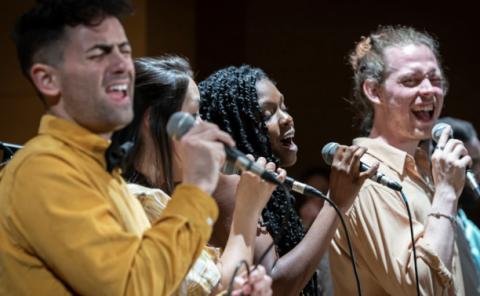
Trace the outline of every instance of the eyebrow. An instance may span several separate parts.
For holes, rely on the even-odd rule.
[[[99,49],[103,51],[109,52],[111,51],[113,47],[117,46],[121,48],[126,46],[130,46],[129,42],[127,41],[122,42],[117,44],[96,44],[87,50],[86,53],[88,53],[94,50]]]

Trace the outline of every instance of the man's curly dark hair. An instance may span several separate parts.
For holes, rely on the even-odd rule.
[[[119,18],[132,13],[132,8],[129,0],[37,0],[37,4],[18,19],[12,36],[16,46],[18,57],[23,74],[29,79],[31,79],[29,73],[31,67],[34,63],[39,62],[54,65],[62,61],[63,53],[63,49],[62,42],[65,37],[65,27],[74,27],[78,25],[93,26],[101,23],[105,17],[113,16]]]
[[[260,109],[256,87],[257,82],[264,79],[271,80],[261,69],[244,65],[240,67],[230,67],[219,70],[200,83],[199,87],[201,100],[200,113],[204,120],[215,123],[223,130],[230,134],[236,142],[236,147],[244,153],[251,154],[256,158],[263,157],[279,166],[279,160],[272,151],[265,119]],[[282,256],[291,250],[303,239],[305,232],[299,217],[293,206],[294,202],[292,196],[286,196],[283,190],[277,188],[261,214],[268,231],[274,239],[277,252]],[[305,295],[313,295],[312,279],[304,290]]]

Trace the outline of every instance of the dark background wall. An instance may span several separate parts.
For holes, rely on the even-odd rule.
[[[167,52],[181,54],[191,59],[199,81],[219,68],[232,64],[237,65],[246,63],[263,68],[277,83],[295,120],[297,132],[296,141],[300,147],[299,162],[289,171],[295,176],[305,167],[321,163],[320,151],[323,145],[330,141],[349,143],[357,134],[352,125],[352,113],[344,98],[350,97],[351,81],[346,56],[360,36],[366,34],[381,24],[403,24],[426,30],[438,37],[451,85],[451,90],[447,96],[444,115],[460,117],[473,122],[480,129],[480,119],[476,112],[479,105],[477,93],[477,73],[480,65],[477,56],[480,33],[478,17],[475,9],[457,1],[446,6],[438,1],[396,2],[380,1],[358,1],[354,3],[343,1],[310,1],[306,0],[286,1],[156,0],[135,0],[136,14],[125,21],[126,29],[134,48],[134,56],[155,55]],[[35,134],[42,107],[28,82],[21,76],[13,48],[8,33],[16,17],[30,5],[33,1],[20,0],[3,3],[0,21],[0,52],[2,59],[0,70],[0,141],[23,143]]]

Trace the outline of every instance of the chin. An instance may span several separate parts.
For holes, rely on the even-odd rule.
[[[282,157],[280,157],[280,167],[284,168],[293,166],[296,162],[297,161],[297,157],[296,154],[294,155],[286,155]]]
[[[415,129],[414,134],[414,138],[417,140],[426,140],[431,138],[431,134],[433,126],[427,126],[429,127],[424,127]]]

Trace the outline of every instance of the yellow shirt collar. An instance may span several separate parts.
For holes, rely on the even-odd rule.
[[[106,168],[105,152],[110,145],[110,141],[106,140],[100,136],[75,123],[49,114],[44,114],[41,119],[38,133],[41,135],[44,134],[49,135],[58,139],[65,143],[74,147],[85,153],[98,161],[102,166]]]

